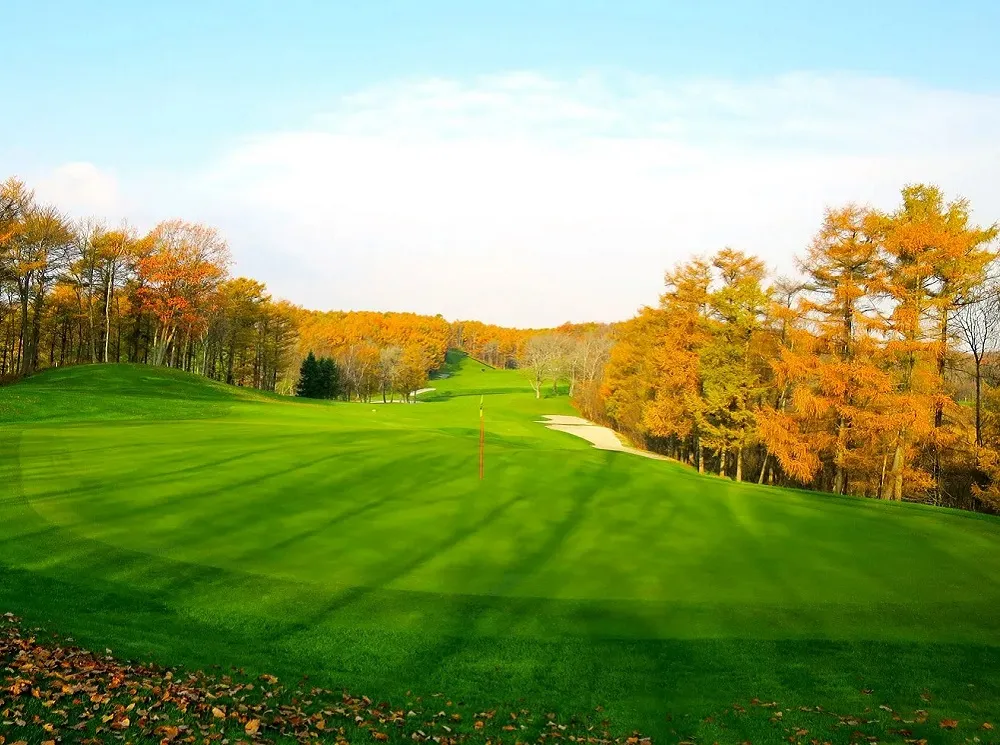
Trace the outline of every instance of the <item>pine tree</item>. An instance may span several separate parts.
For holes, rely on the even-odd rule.
[[[339,371],[333,359],[328,357],[319,360],[317,364],[317,375],[318,379],[317,388],[317,397],[324,399],[335,399],[339,393]]]
[[[319,398],[319,386],[320,382],[319,377],[320,372],[319,367],[319,363],[311,350],[303,361],[300,368],[300,374],[296,389],[296,395],[300,397],[315,398]]]

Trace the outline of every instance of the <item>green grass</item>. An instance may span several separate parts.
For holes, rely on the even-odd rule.
[[[733,702],[754,698],[848,713],[928,710],[928,723],[906,726],[936,742],[964,742],[982,722],[1000,717],[1000,521],[967,513],[736,484],[668,463],[594,450],[585,442],[535,423],[541,414],[572,413],[565,396],[537,400],[521,376],[452,355],[449,372],[417,406],[299,402],[215,384],[182,373],[135,366],[83,366],[46,373],[0,391],[0,609],[124,656],[198,667],[220,664],[283,675],[307,674],[317,683],[390,699],[437,692],[482,707],[512,706],[569,714],[602,708],[621,729],[634,727],[665,741],[693,735],[722,742],[778,740],[768,718],[723,713]],[[488,424],[486,481],[477,479],[478,407],[484,392]],[[827,724],[826,738],[847,742],[852,728]],[[961,722],[955,731],[938,730],[937,720],[948,717]],[[866,726],[884,737],[892,720]]]

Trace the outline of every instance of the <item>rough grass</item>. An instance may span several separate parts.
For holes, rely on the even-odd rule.
[[[534,423],[541,414],[572,413],[564,396],[537,401],[523,377],[452,357],[452,377],[434,380],[421,405],[374,406],[289,401],[149,367],[85,366],[46,373],[0,391],[0,608],[124,656],[200,668],[216,664],[293,677],[393,700],[439,692],[482,709],[530,704],[532,711],[603,712],[623,731],[635,728],[662,740],[695,737],[724,741],[784,739],[789,713],[816,706],[859,720],[853,728],[832,715],[805,727],[821,740],[848,742],[854,730],[891,740],[901,728],[937,742],[965,742],[1000,710],[1000,521],[966,513],[738,484],[697,474],[675,464],[592,450],[585,442]],[[486,481],[477,480],[478,407],[485,392],[488,427]],[[752,716],[751,699],[780,703],[786,717]],[[959,721],[954,730],[939,729],[942,718]]]

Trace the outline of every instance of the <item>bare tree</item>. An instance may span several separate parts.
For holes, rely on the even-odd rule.
[[[378,362],[377,373],[383,403],[387,403],[387,392],[394,391],[394,386],[400,371],[403,350],[398,346],[390,346],[380,349]]]
[[[558,363],[562,345],[561,339],[555,334],[541,334],[530,338],[526,343],[518,366],[528,378],[536,395],[536,399],[541,399],[541,387],[546,381],[558,373]]]
[[[984,285],[960,307],[955,317],[959,335],[971,354],[974,364],[975,392],[975,418],[976,442],[978,446],[983,446],[981,416],[982,363],[987,354],[995,349],[1000,331],[1000,288],[995,281]]]
[[[603,371],[613,345],[613,341],[609,329],[605,327],[597,330],[588,332],[574,342],[568,362],[569,381],[570,385],[569,394],[573,396],[577,382],[592,382],[603,375]]]

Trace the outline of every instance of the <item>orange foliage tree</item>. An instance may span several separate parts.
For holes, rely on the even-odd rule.
[[[138,273],[141,284],[138,294],[143,310],[151,312],[157,320],[153,340],[153,364],[163,364],[169,351],[172,355],[171,363],[176,361],[177,354],[207,322],[209,300],[220,282],[224,279],[231,261],[227,245],[214,228],[175,219],[158,224],[148,236],[149,251],[138,260]],[[174,343],[179,330],[187,336],[181,343]]]

